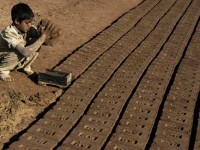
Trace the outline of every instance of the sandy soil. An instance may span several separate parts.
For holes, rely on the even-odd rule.
[[[33,68],[37,73],[53,67],[74,50],[87,41],[110,24],[117,18],[130,9],[137,5],[137,4],[143,0],[73,0],[44,0],[40,1],[20,0],[0,0],[0,30],[11,23],[10,15],[10,11],[13,5],[19,2],[24,2],[30,5],[35,13],[35,25],[41,18],[47,18],[51,20],[61,28],[61,36],[58,41],[53,47],[47,46],[42,46],[39,56],[35,63],[33,64]],[[6,82],[0,81],[0,145],[6,142],[15,134],[26,127],[30,122],[34,120],[35,116],[56,99],[61,94],[61,90],[59,88],[47,86],[46,87],[37,85],[37,78],[29,78],[21,72],[15,71],[11,73],[15,80],[11,82]]]

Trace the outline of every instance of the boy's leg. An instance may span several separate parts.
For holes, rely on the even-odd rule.
[[[10,71],[0,71],[0,79],[4,81],[12,81],[12,79],[10,75],[9,76]]]
[[[24,60],[24,64],[23,68],[24,72],[28,75],[32,75],[34,72],[31,68],[32,63],[33,63],[38,56],[38,54],[40,53],[36,52],[35,53],[30,56],[31,57],[26,58],[25,62]]]
[[[9,74],[11,70],[15,70],[14,69],[18,64],[19,62],[18,57],[15,53],[11,52],[7,54],[1,56],[0,61],[0,79],[1,79],[5,81],[11,81],[12,79],[10,75]]]

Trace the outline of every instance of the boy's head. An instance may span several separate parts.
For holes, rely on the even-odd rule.
[[[17,4],[12,8],[11,13],[12,20],[16,27],[23,32],[27,32],[30,29],[31,23],[34,17],[34,14],[32,10],[28,5],[23,3],[18,3],[20,4]]]

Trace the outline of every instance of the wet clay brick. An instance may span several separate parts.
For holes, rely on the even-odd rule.
[[[162,137],[159,137],[155,138],[154,143],[154,144],[161,149],[165,149],[166,147],[173,150],[178,150],[176,149],[184,150],[188,149],[189,144],[186,140],[185,142],[184,139],[178,140],[179,141],[172,139],[174,138],[165,138],[161,136]]]
[[[87,131],[90,132],[98,134],[97,135],[101,134],[99,135],[107,135],[110,131],[111,133],[111,128],[110,128],[103,126],[102,126],[98,124],[92,123],[94,124],[92,124],[84,119],[83,120],[83,121],[79,123],[79,128],[81,128],[81,130]]]
[[[122,144],[120,145],[124,144],[122,145],[127,145],[128,147],[132,147],[133,149],[136,148],[140,148],[144,149],[147,143],[147,139],[146,138],[142,138],[141,136],[141,138],[137,138],[130,136],[126,136],[122,134],[114,134],[111,139],[112,142]]]
[[[176,132],[186,133],[187,134],[191,132],[191,126],[184,125],[182,124],[176,123],[169,121],[160,120],[158,126],[158,128],[165,130],[165,129],[169,130],[178,131]]]
[[[134,148],[132,146],[124,145],[126,144],[117,143],[110,141],[109,141],[105,148],[105,150],[131,150]],[[135,150],[144,150],[141,148],[136,148],[134,147]]]
[[[99,148],[95,146],[96,145],[92,143],[86,139],[84,140],[77,139],[73,137],[71,137],[67,138],[63,143],[63,146],[68,147],[72,149],[80,149],[78,150],[85,149],[89,149],[94,150]]]
[[[95,116],[97,115],[85,115],[83,118],[83,122],[87,123],[88,124],[92,124],[96,126],[103,127],[108,127],[109,128],[113,126],[114,124],[113,120],[110,120],[110,118],[100,117]]]
[[[14,142],[11,146],[10,145],[8,149],[13,150],[17,150],[15,149],[20,150],[43,150],[47,148],[37,145],[33,145],[35,144],[25,142],[20,140],[21,141]]]
[[[43,118],[39,120],[36,124],[37,125],[44,126],[48,128],[50,128],[56,130],[60,130],[64,132],[65,132],[69,131],[72,127],[73,125],[71,123],[67,123],[65,122],[59,121],[49,118]]]
[[[30,128],[27,132],[30,133],[36,134],[38,136],[45,137],[45,138],[54,140],[59,142],[65,135],[66,133],[62,131],[55,128],[52,128],[48,126],[38,125],[40,124],[36,125],[36,124]]]
[[[78,116],[78,115],[80,116],[83,114],[71,113],[64,113],[56,111],[52,111],[54,110],[50,111],[43,117],[45,118],[52,119],[56,121],[62,121],[64,123],[72,124],[77,122]]]
[[[81,141],[85,141],[86,140],[88,142],[92,143],[92,145],[97,145],[95,146],[101,147],[102,145],[105,141],[109,133],[108,131],[107,135],[105,134],[103,135],[100,133],[89,132],[89,131],[83,129],[83,128],[78,127],[72,132],[73,133],[69,136]]]
[[[38,135],[30,133],[26,132],[28,133],[23,134],[20,138],[20,142],[22,143],[26,143],[26,145],[29,145],[33,147],[35,146],[33,145],[37,145],[37,147],[41,146],[42,147],[45,149],[45,148],[48,149],[52,149],[57,145],[57,141],[53,140],[48,138],[42,137]]]

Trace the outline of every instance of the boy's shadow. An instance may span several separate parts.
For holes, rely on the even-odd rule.
[[[28,78],[33,82],[37,84],[38,84],[38,75],[35,71],[32,75],[27,75],[27,79]],[[25,72],[21,69],[19,69],[16,71],[23,73]]]
[[[37,73],[33,73],[33,74],[28,76],[29,79],[35,83],[38,84],[38,74]]]

